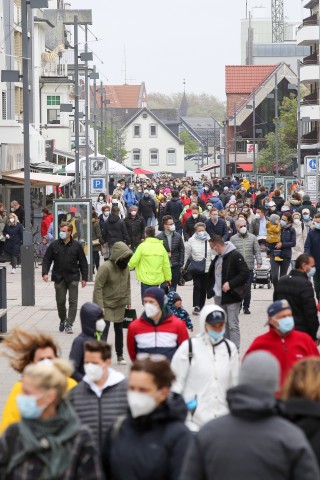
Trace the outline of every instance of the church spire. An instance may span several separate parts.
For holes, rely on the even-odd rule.
[[[185,90],[186,82],[184,78],[183,80],[183,86],[184,90],[179,109],[179,115],[180,117],[187,116],[188,112],[188,103]]]

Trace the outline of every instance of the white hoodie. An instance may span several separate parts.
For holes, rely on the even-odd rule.
[[[173,391],[182,395],[186,402],[194,400],[197,395],[197,407],[194,414],[189,413],[186,422],[187,426],[193,431],[198,431],[204,424],[213,419],[228,413],[228,408],[226,400],[226,391],[237,384],[239,368],[239,358],[236,346],[230,341],[226,339],[231,351],[231,355],[229,358],[228,348],[224,341],[215,346],[211,344],[209,335],[205,332],[205,320],[209,313],[213,311],[215,305],[208,305],[201,310],[200,317],[200,329],[201,333],[197,336],[192,338],[192,345],[193,355],[190,366],[188,357],[189,351],[189,346],[188,341],[183,342],[177,350],[172,360],[171,366],[176,376],[176,380],[172,388]]]

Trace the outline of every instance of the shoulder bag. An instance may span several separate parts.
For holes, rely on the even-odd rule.
[[[207,256],[207,239],[205,242],[205,256],[202,260],[198,261],[194,260],[191,258],[190,257],[190,262],[187,271],[193,275],[197,275],[205,273],[206,262]]]

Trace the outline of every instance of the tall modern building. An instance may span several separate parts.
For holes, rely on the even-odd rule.
[[[319,0],[311,0],[306,2],[303,8],[307,9],[307,15],[298,29],[297,36],[297,44],[308,49],[308,55],[304,57],[300,69],[300,75],[301,83],[307,88],[307,93],[303,98],[301,104],[301,125],[302,129],[301,144],[301,162],[303,163],[304,156],[318,154],[320,146],[320,103],[319,86],[320,82],[319,59]]]

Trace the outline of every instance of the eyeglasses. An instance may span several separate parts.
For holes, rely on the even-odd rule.
[[[149,359],[151,361],[156,363],[158,362],[167,361],[167,357],[163,355],[159,354],[153,354],[143,353],[139,353],[136,357],[137,360],[145,360]]]

